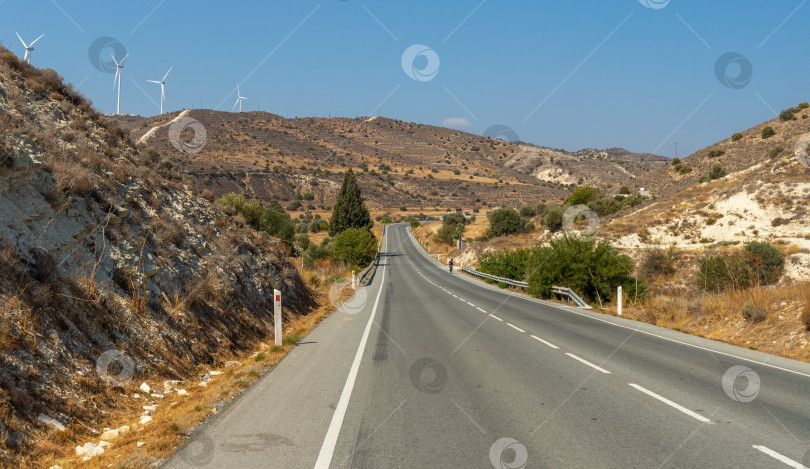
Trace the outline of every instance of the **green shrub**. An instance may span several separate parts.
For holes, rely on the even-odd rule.
[[[626,186],[624,185],[620,187],[619,194],[629,195],[631,193],[629,188]]]
[[[606,216],[615,213],[619,212],[621,210],[622,204],[617,200],[614,197],[606,196],[590,204],[589,203],[589,208],[593,210],[597,215],[602,216]]]
[[[743,137],[742,133],[741,133],[737,132],[739,133],[734,133],[731,138],[731,142],[735,142],[742,139]]]
[[[677,166],[681,164],[681,160],[677,157],[676,157],[672,159],[671,164],[673,166]],[[627,193],[629,194],[629,190]]]
[[[781,251],[769,243],[765,242],[754,242],[747,243],[744,250],[751,254],[748,258],[750,268],[754,276],[752,279],[763,285],[776,284],[781,276],[784,266],[784,257]]]
[[[754,308],[754,304],[751,300],[747,300],[743,305],[741,308],[740,313],[743,318],[747,320],[751,318],[752,316],[752,312]]]
[[[436,243],[440,243],[450,245],[454,245],[459,235],[459,227],[461,227],[463,233],[463,224],[457,225],[447,224],[443,224],[438,230],[436,234],[433,239]]]
[[[542,218],[542,223],[549,231],[554,232],[559,231],[562,227],[564,212],[561,207],[555,206],[547,206]]]
[[[784,151],[783,147],[781,145],[773,148],[769,150],[768,155],[769,157],[773,159],[774,158]]]
[[[614,296],[617,287],[621,284],[628,298],[644,299],[646,291],[646,285],[642,279],[638,279],[638,290],[633,275],[634,263],[628,256],[619,254],[607,241],[581,240],[570,237],[550,240],[549,245],[534,248],[527,262],[529,294],[548,298],[551,294],[551,287],[557,285],[571,288],[588,300],[593,301],[609,302]]]
[[[693,168],[692,167],[687,165],[683,165],[679,170],[679,174],[683,175],[692,172]]]
[[[807,109],[810,105],[806,102],[802,102],[797,105],[799,110]]]
[[[452,212],[450,213],[446,213],[442,218],[442,223],[446,225],[466,224],[467,221],[463,214],[459,212]]]
[[[714,164],[708,175],[709,178],[713,180],[718,179],[723,177],[728,174],[720,164]]]
[[[294,237],[294,241],[298,244],[303,251],[307,250],[311,244],[311,243],[310,239],[307,234],[299,234]]]
[[[725,154],[725,151],[721,149],[714,149],[716,150],[712,150],[708,153],[708,157],[710,158],[713,158],[721,156]]]
[[[537,215],[536,208],[533,206],[523,206],[525,207],[521,207],[519,213],[521,217],[533,217]]]
[[[410,223],[410,226],[413,231],[421,226],[421,223],[420,222],[416,220],[412,220]]]
[[[698,261],[698,265],[697,280],[698,288],[705,291],[719,292],[731,289],[734,290],[748,288],[751,284],[750,270],[748,268],[744,257],[738,253],[730,253],[728,254],[708,254],[702,257]]]
[[[508,287],[508,284],[504,282],[500,282],[500,280],[497,284],[499,288],[504,289]]]
[[[795,114],[793,109],[789,109],[781,112],[779,116],[780,120],[784,122],[788,121],[796,119],[795,118]]]
[[[584,186],[576,189],[567,200],[570,204],[575,205],[587,204],[596,200],[599,196],[599,191],[597,188],[590,186]]]
[[[494,280],[489,278],[485,278],[484,281],[489,284],[494,284],[495,282]]]
[[[510,207],[503,207],[487,213],[487,217],[489,221],[489,226],[488,230],[491,237],[494,237],[523,232],[524,227],[524,223],[519,213],[514,209]]]
[[[766,139],[776,134],[775,130],[770,126],[766,126],[762,131],[761,135],[763,139]]]
[[[522,281],[526,278],[526,264],[530,254],[530,249],[521,249],[517,250],[506,250],[482,254],[479,258],[479,265],[478,270],[496,276]]]
[[[345,262],[351,266],[364,267],[370,263],[374,258],[377,252],[377,241],[373,234],[364,229],[350,228],[336,235],[334,243],[333,256],[338,260]]]
[[[273,202],[267,206],[256,200],[246,201],[243,195],[230,193],[224,195],[219,199],[221,204],[231,207],[235,209],[237,213],[242,214],[246,221],[253,229],[266,232],[272,236],[291,242],[295,233],[295,226],[291,218],[281,210],[277,203]]]

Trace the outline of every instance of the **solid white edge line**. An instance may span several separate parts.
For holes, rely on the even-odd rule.
[[[752,447],[782,462],[787,465],[796,469],[810,469],[806,466],[799,462],[793,460],[787,457],[764,446],[758,445],[752,445]]]
[[[594,364],[575,355],[571,353],[564,353],[568,356],[586,365],[591,367],[600,372],[606,374],[611,374],[611,372]]]
[[[627,383],[632,387],[664,403],[696,419],[704,423],[713,424],[711,420],[684,407],[678,404],[639,385],[632,383]]]
[[[559,347],[555,345],[536,336],[532,335],[530,337],[554,349],[559,349]]]
[[[376,313],[383,288],[386,270],[384,264],[380,284],[380,288],[367,324],[362,337],[348,376],[328,429],[321,448],[315,465],[315,469],[328,469],[330,465],[342,425],[348,406],[358,373],[364,351]],[[384,244],[387,246],[387,237]]]
[[[526,331],[512,324],[507,322],[506,324],[516,330],[520,332],[521,332],[525,333]]]
[[[634,331],[668,341],[722,355],[730,357],[798,375],[810,378],[810,374],[797,371],[753,359],[714,349],[668,337],[627,325],[620,324],[593,316],[571,309],[564,309],[552,303],[540,300],[521,294],[492,290],[495,292],[516,297],[523,300],[565,312],[575,314],[614,326]],[[420,249],[424,254],[424,251],[416,242],[414,237],[410,236],[413,244]],[[665,329],[673,332],[675,330]],[[471,278],[470,283],[474,282]],[[475,282],[481,283],[476,280]],[[464,276],[459,278],[465,278]],[[776,355],[771,356],[778,357]]]
[[[492,314],[489,314],[489,316],[499,321],[503,322],[503,319],[500,318]]]

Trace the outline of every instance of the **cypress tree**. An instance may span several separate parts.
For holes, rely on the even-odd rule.
[[[371,221],[369,212],[366,206],[352,169],[348,169],[345,174],[343,182],[334,207],[332,216],[329,225],[329,235],[333,237],[341,232],[351,228],[368,229],[371,225]]]

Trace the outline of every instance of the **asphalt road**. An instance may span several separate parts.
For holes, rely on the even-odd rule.
[[[166,467],[293,468],[457,467],[462,468],[606,467],[627,468],[686,467],[810,467],[810,365],[623,319],[549,303],[498,289],[461,274],[452,274],[418,247],[404,225],[389,226],[383,245],[383,259],[371,282],[312,332],[291,354],[202,430]]]

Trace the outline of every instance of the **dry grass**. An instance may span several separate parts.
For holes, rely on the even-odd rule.
[[[158,410],[152,414],[153,421],[146,425],[134,425],[134,430],[112,441],[112,446],[107,452],[84,463],[80,463],[75,456],[75,447],[89,441],[98,442],[98,437],[94,438],[84,432],[80,435],[50,434],[43,438],[38,453],[42,455],[35,467],[47,467],[54,464],[59,464],[66,468],[73,467],[93,468],[124,467],[135,469],[154,467],[156,459],[168,458],[189,439],[197,425],[207,418],[218,413],[223,405],[235,398],[282,359],[296,345],[287,343],[280,347],[269,347],[273,335],[269,335],[254,343],[250,350],[232,359],[240,362],[240,366],[224,369],[222,374],[212,376],[205,386],[200,386],[194,378],[209,372],[212,368],[207,366],[199,367],[188,377],[187,396],[181,396],[176,393],[169,393],[165,399],[157,401]],[[140,406],[147,402],[128,398],[143,380],[153,386],[164,379],[158,376],[151,376],[128,384],[117,400],[123,404],[93,425],[114,428],[134,423],[143,411]],[[306,316],[296,317],[284,325],[285,336],[296,335],[300,340],[336,309],[326,301],[314,311]],[[304,271],[302,277],[319,279],[310,283],[317,286],[317,295],[323,299],[327,299],[329,286],[315,271]],[[2,418],[2,400],[0,400],[0,418]],[[146,443],[140,447],[136,446],[138,442]]]

